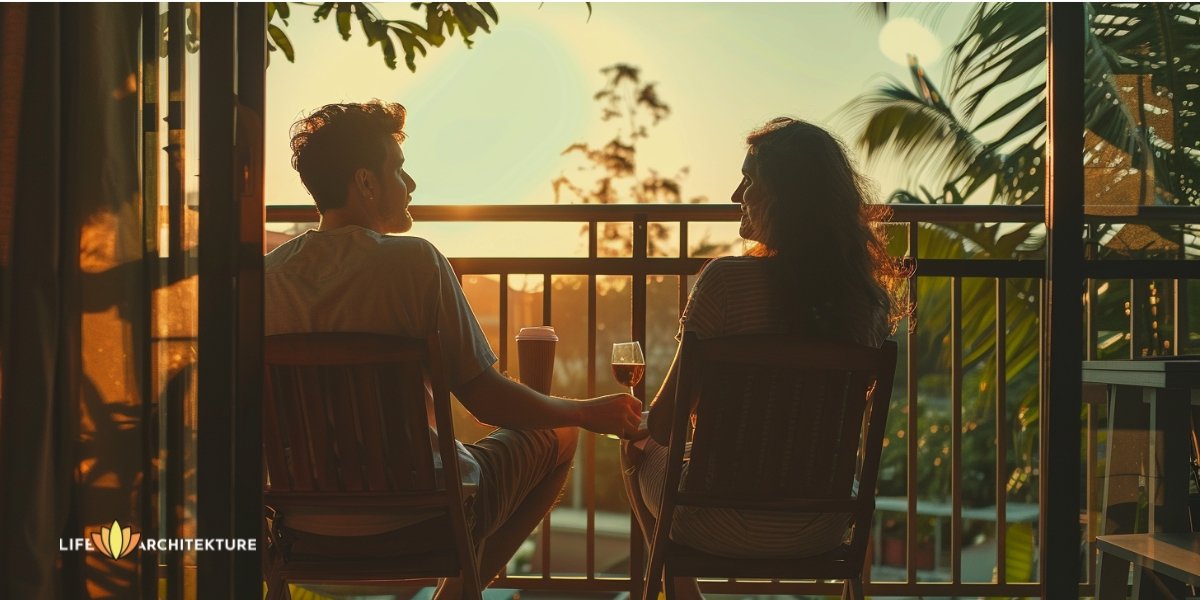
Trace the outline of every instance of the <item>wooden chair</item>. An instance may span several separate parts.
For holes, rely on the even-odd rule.
[[[665,580],[668,600],[674,597],[673,577],[686,576],[845,580],[843,598],[862,600],[862,575],[875,503],[874,495],[896,361],[896,343],[888,341],[880,349],[784,336],[743,336],[701,340],[687,333],[683,343],[665,486],[651,547],[644,599],[654,600]],[[767,510],[794,513],[846,513],[853,529],[848,543],[820,556],[737,559],[711,555],[669,540],[675,508],[682,506]],[[695,415],[688,475],[681,479],[691,414]],[[857,478],[860,493],[851,492]]]
[[[270,598],[290,598],[286,582],[375,582],[437,577],[462,577],[464,599],[482,597],[475,549],[465,519],[449,397],[435,334],[424,340],[360,333],[313,333],[268,336],[265,341],[264,452],[268,480],[264,494],[268,543],[264,558]],[[396,531],[372,536],[320,536],[287,527],[289,518],[298,509],[352,512],[361,509],[400,515],[437,513],[435,517]],[[427,381],[432,393],[442,471],[435,474],[425,390]]]

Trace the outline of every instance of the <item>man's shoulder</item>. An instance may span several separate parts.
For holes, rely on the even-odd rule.
[[[434,266],[439,265],[445,259],[441,252],[429,241],[421,237],[404,235],[400,236],[394,236],[375,234],[372,238],[373,244],[364,245],[363,251],[374,259],[390,262],[395,261],[404,261],[408,263]]]
[[[266,255],[267,266],[278,266],[299,255],[321,255],[340,259],[351,258],[416,258],[435,259],[442,255],[433,244],[424,238],[413,236],[394,236],[381,234],[361,227],[347,227],[327,232],[310,230],[282,244]]]

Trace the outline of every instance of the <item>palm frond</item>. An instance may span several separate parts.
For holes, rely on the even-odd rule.
[[[868,160],[875,160],[885,154],[892,154],[914,167],[912,176],[940,176],[947,181],[956,178],[985,150],[984,144],[965,128],[948,107],[916,94],[896,82],[892,82],[851,101],[852,120],[862,123],[863,127],[856,140],[858,147],[863,150]]]
[[[1045,63],[1045,5],[1033,3],[998,3],[982,5],[974,14],[969,24],[953,47],[948,64],[951,96],[958,98],[970,91],[964,99],[963,110],[965,114],[972,114],[983,99],[1000,85],[1013,80]]]

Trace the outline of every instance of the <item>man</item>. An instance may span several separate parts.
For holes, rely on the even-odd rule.
[[[447,259],[427,241],[414,237],[393,237],[384,234],[408,232],[413,222],[408,210],[416,184],[404,168],[403,129],[406,113],[402,105],[375,101],[364,104],[330,104],[319,109],[292,126],[292,164],[313,197],[321,217],[318,229],[309,231],[275,249],[265,259],[266,333],[271,334],[332,331],[373,332],[420,338],[437,329],[450,390],[477,419],[502,428],[475,444],[457,446],[463,481],[478,484],[477,494],[468,501],[468,515],[479,550],[481,581],[485,584],[493,579],[550,508],[563,487],[576,446],[577,427],[626,437],[636,435],[640,421],[640,402],[625,393],[578,401],[546,396],[506,378],[493,368],[496,358],[478,324]],[[376,535],[412,524],[412,520],[358,512],[354,515],[314,515],[289,517],[289,526],[323,535]],[[442,581],[436,598],[457,598],[458,581]]]

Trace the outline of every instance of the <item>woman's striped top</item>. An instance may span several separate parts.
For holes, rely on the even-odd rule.
[[[816,555],[829,551],[841,544],[847,533],[848,516],[836,514],[783,515],[769,512],[679,507],[675,513],[671,537],[675,541],[715,555],[743,558]],[[775,293],[766,261],[756,257],[729,257],[715,260],[707,265],[696,282],[682,317],[678,339],[688,330],[701,339],[737,335],[779,333],[787,330],[795,312],[805,308],[792,305]],[[668,449],[651,441],[647,443],[643,460],[638,468],[639,486],[646,504],[657,519],[662,483],[666,470]],[[851,341],[876,346],[881,345],[886,333],[884,316],[879,314],[876,339]]]

